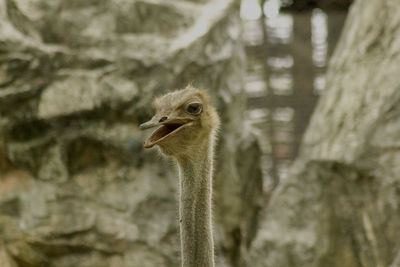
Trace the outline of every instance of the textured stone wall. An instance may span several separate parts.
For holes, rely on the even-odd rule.
[[[300,266],[341,267],[391,267],[400,266],[400,78],[400,2],[396,0],[373,0],[369,1],[357,0],[352,7],[341,39],[329,67],[327,78],[327,91],[318,104],[304,139],[301,154],[292,169],[289,178],[278,187],[264,213],[264,219],[250,250],[252,255],[246,261],[253,267],[296,267]]]
[[[239,40],[239,23],[237,2],[224,0],[197,1],[109,0],[94,1],[34,0],[0,0],[0,266],[97,266],[137,266],[146,267],[179,266],[180,258],[177,199],[177,177],[174,165],[160,157],[156,151],[144,151],[142,147],[144,136],[138,129],[138,124],[148,119],[152,113],[149,103],[155,95],[193,83],[210,91],[221,115],[223,124],[218,148],[215,181],[214,208],[217,266],[241,266],[249,244],[253,238],[261,203],[262,183],[259,162],[260,151],[243,120],[245,105],[242,89],[243,53]]]

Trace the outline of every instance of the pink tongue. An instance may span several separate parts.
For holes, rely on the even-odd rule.
[[[148,141],[151,143],[155,142],[165,136],[171,132],[171,130],[165,125],[163,125],[154,132],[153,133],[150,137]]]

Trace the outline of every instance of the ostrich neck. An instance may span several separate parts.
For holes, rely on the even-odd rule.
[[[201,144],[197,149],[193,151],[194,157],[183,157],[178,160],[180,184],[180,223],[182,262],[182,267],[214,267],[214,262],[211,209],[213,156],[213,140],[211,136]]]

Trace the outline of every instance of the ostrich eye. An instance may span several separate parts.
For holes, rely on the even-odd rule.
[[[192,115],[197,115],[201,113],[202,111],[202,104],[200,103],[194,102],[196,103],[190,103],[186,108],[186,112]]]

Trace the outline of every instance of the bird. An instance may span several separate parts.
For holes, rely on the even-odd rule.
[[[189,85],[183,89],[170,92],[154,99],[152,105],[156,112],[154,116],[147,122],[140,125],[140,129],[144,130],[152,128],[157,128],[144,143],[145,148],[158,146],[162,154],[173,159],[177,164],[179,172],[179,217],[181,248],[181,267],[214,267],[214,245],[212,229],[212,186],[214,154],[220,122],[219,116],[216,110],[210,103],[210,96],[206,90]]]

